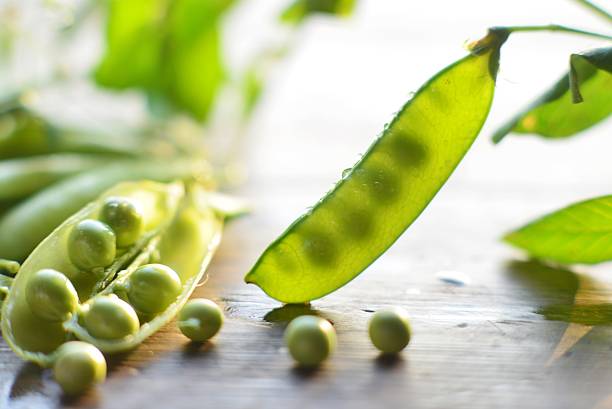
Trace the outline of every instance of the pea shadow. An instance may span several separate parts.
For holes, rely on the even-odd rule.
[[[214,347],[214,343],[211,341],[198,342],[196,341],[190,341],[185,344],[182,349],[182,353],[183,357],[191,359],[193,358],[200,357],[207,355],[211,353]]]
[[[534,311],[548,320],[559,321],[595,326],[612,324],[612,292],[603,284],[584,274],[579,274],[567,268],[548,265],[536,260],[514,261],[507,264],[507,270],[510,276],[528,289],[541,305]]]
[[[375,366],[378,371],[392,371],[401,369],[404,365],[405,361],[401,354],[388,354],[380,353],[375,359]]]
[[[15,400],[30,394],[35,391],[42,391],[44,385],[43,376],[44,369],[37,365],[31,362],[24,362],[15,376],[15,377],[9,393],[9,399]]]
[[[306,382],[314,380],[322,377],[325,372],[324,365],[325,364],[321,365],[312,367],[306,367],[296,364],[291,368],[290,372],[293,379],[298,382]]]
[[[282,306],[271,310],[263,318],[263,320],[269,323],[285,326],[294,319],[303,315],[310,315],[322,317],[330,321],[328,317],[326,317],[324,313],[314,308],[309,304],[286,304]]]

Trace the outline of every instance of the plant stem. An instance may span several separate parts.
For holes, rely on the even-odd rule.
[[[609,21],[607,22],[612,22],[612,14],[611,14],[606,10],[588,0],[574,0],[574,1],[583,6],[589,9],[600,16],[604,18]]]
[[[548,25],[520,26],[513,26],[495,27],[495,29],[504,30],[510,33],[517,32],[530,32],[541,31],[562,32],[574,34],[587,36],[596,38],[608,40],[612,40],[612,36],[601,33],[583,30],[561,25],[552,24]]]

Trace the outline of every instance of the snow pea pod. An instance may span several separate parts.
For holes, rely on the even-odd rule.
[[[104,352],[111,353],[130,349],[136,346],[170,320],[186,301],[204,273],[220,240],[223,218],[220,214],[208,206],[206,190],[198,185],[192,185],[186,190],[183,183],[162,184],[153,182],[124,182],[107,191],[97,200],[89,204],[64,222],[35,249],[23,264],[4,303],[2,313],[2,333],[10,347],[21,357],[44,366],[50,366],[57,359],[58,349],[62,344],[75,337],[94,345]],[[121,197],[133,201],[142,212],[145,226],[140,240],[120,254],[113,265],[101,271],[84,271],[75,266],[70,259],[69,235],[75,225],[82,221],[99,217],[100,211],[106,200],[112,197]],[[87,326],[88,320],[86,315],[93,304],[102,301],[107,304],[119,303],[125,311],[134,311],[123,291],[132,273],[152,259],[176,271],[181,281],[181,290],[177,298],[162,311],[152,316],[141,316],[136,328],[126,335],[116,338],[92,332]],[[64,274],[77,291],[80,304],[70,318],[62,322],[45,319],[28,301],[26,295],[29,281],[44,269],[53,269]],[[98,315],[104,318],[106,311],[98,311]]]
[[[0,201],[21,199],[63,178],[98,167],[108,162],[108,157],[93,155],[69,154],[53,154],[49,155],[29,157],[0,161]]]
[[[389,248],[421,213],[452,173],[474,141],[485,121],[492,102],[501,45],[508,35],[502,32],[493,32],[475,45],[470,54],[439,72],[418,90],[412,99],[408,101],[353,168],[345,172],[339,183],[305,214],[300,217],[265,250],[245,278],[245,282],[256,284],[271,297],[283,302],[292,303],[305,302],[324,296],[351,281]]]
[[[158,161],[123,161],[101,168],[96,169],[68,178],[40,191],[9,210],[0,220],[0,257],[15,260],[23,260],[56,226],[87,203],[95,199],[99,194],[121,181],[146,179],[167,182],[175,179],[186,178],[206,172],[204,163],[184,160],[163,163]]]

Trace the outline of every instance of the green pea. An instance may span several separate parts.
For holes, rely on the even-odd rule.
[[[101,352],[94,346],[88,343],[79,341],[71,341],[63,344],[58,350],[56,360],[53,367],[53,371],[54,377],[65,393],[71,395],[78,394],[83,392],[95,384],[100,383],[105,380],[107,368],[105,359]]]
[[[90,303],[84,306],[83,315],[83,322],[86,329],[93,337],[103,339],[120,339],[136,333],[139,329],[140,325],[138,317],[133,308],[126,302],[120,299],[115,294],[95,297]]]
[[[208,340],[218,333],[224,321],[223,315],[221,309],[212,301],[205,299],[193,299],[188,302],[179,313],[178,322],[178,326],[183,334],[192,340],[200,342]]]
[[[407,346],[410,341],[411,335],[411,330],[407,312],[399,307],[386,310],[382,310],[375,313],[369,323],[369,335],[374,346],[382,352],[388,354],[392,354],[400,352]]]
[[[177,273],[169,267],[162,264],[148,264],[140,267],[131,274],[127,284],[127,294],[129,301],[134,308],[140,312],[148,314],[154,314],[165,310],[178,296],[181,292],[182,287],[180,279]]]
[[[118,247],[126,247],[135,243],[140,237],[143,231],[144,226],[144,222],[142,213],[132,201],[126,198],[120,197],[110,197],[105,201],[100,213],[100,220],[110,226],[116,235],[116,243]]]
[[[116,237],[112,229],[107,225],[99,221],[91,219],[86,219],[76,224],[69,235],[68,242],[69,255],[72,262],[78,267],[85,270],[89,270],[100,267],[105,267],[109,265],[114,261],[116,254]]]
[[[26,300],[32,312],[40,318],[50,321],[65,321],[75,312],[79,304],[77,292],[70,280],[64,274],[52,269],[42,269],[32,275],[29,279],[26,286],[25,291]]]
[[[330,322],[322,318],[309,315],[303,315],[293,320],[288,326],[285,332],[285,341],[291,355],[296,362],[302,366],[311,367],[321,364],[334,351],[336,344],[336,334],[334,329]]]

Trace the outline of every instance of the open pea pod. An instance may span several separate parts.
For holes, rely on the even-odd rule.
[[[246,282],[256,284],[272,297],[280,301],[291,303],[305,302],[324,296],[352,280],[387,250],[421,213],[450,176],[474,141],[486,119],[492,102],[501,46],[507,37],[507,33],[493,30],[488,36],[473,45],[472,53],[444,69],[428,81],[404,106],[362,157],[351,169],[344,172],[342,180],[313,207],[288,227],[286,231],[267,248],[245,278]]]
[[[171,319],[189,296],[202,276],[219,242],[223,220],[223,215],[208,206],[206,193],[202,187],[194,184],[186,191],[182,183],[161,184],[153,182],[125,182],[116,186],[66,220],[33,251],[23,264],[13,283],[2,309],[2,333],[10,347],[21,357],[45,366],[51,365],[56,358],[56,350],[63,343],[76,337],[94,345],[103,351],[110,353],[133,348]],[[83,320],[89,306],[96,301],[113,293],[122,298],[121,303],[135,315],[124,292],[124,284],[138,267],[151,262],[164,264],[176,272],[180,281],[180,293],[163,311],[151,316],[139,314],[138,326],[135,331],[123,337],[113,339],[92,335]],[[115,260],[105,268],[83,269],[74,263],[74,247],[70,246],[71,234],[79,223],[101,217],[102,205],[116,196],[136,204],[143,218],[143,228],[139,238],[134,244],[118,250]],[[74,287],[78,295],[79,306],[64,320],[49,320],[47,311],[41,311],[31,303],[28,297],[29,286],[40,271],[50,269],[63,273]],[[112,313],[102,319],[100,325],[113,327],[115,317]],[[55,304],[51,298],[49,305]]]

